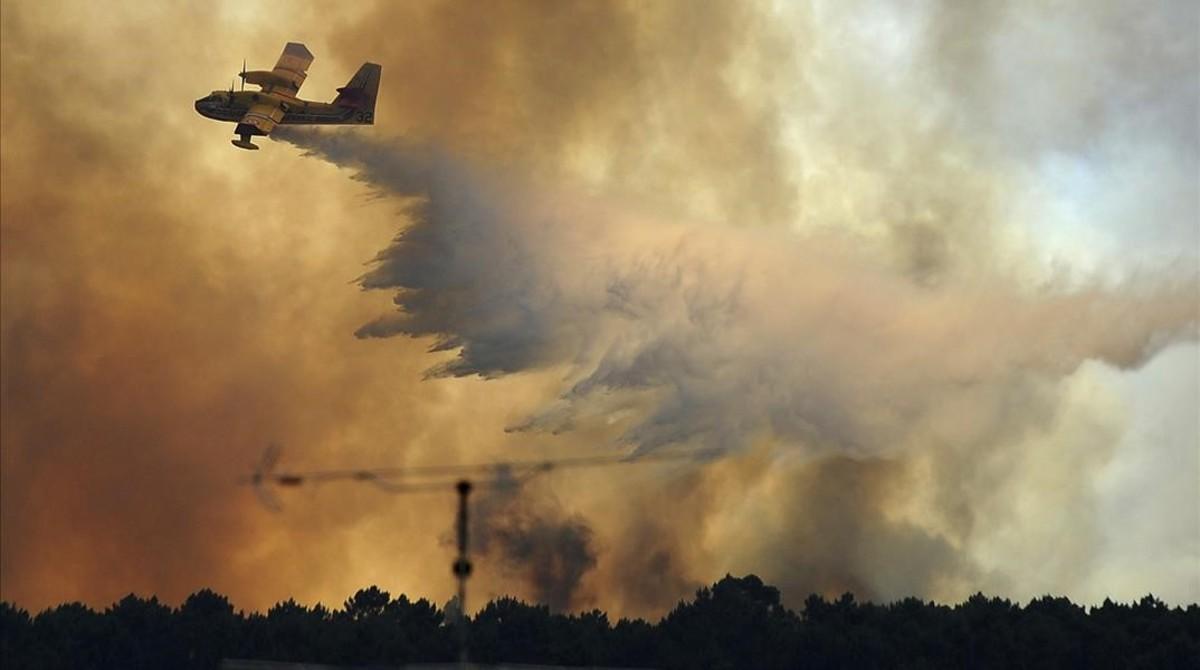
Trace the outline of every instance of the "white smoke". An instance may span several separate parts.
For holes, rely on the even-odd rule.
[[[291,132],[284,136],[326,159],[358,170],[357,177],[397,197],[421,199],[412,208],[413,221],[360,280],[363,288],[395,290],[398,310],[360,328],[360,337],[435,336],[434,350],[456,350],[458,355],[429,374],[492,377],[552,366],[569,366],[569,380],[558,402],[515,428],[560,431],[593,417],[623,412],[631,417],[621,440],[642,449],[685,443],[735,450],[758,438],[846,455],[886,455],[939,433],[955,439],[985,440],[998,429],[1000,405],[1032,378],[1063,379],[1089,359],[1121,367],[1138,366],[1168,343],[1195,337],[1196,312],[1191,285],[1161,281],[1125,286],[1026,289],[1003,276],[978,276],[931,289],[896,271],[878,244],[851,236],[679,224],[624,210],[600,199],[545,191],[487,176],[432,150],[373,143],[349,137]],[[943,410],[965,397],[979,397],[970,425]]]
[[[645,451],[667,445],[717,447],[733,456],[682,479],[638,473],[623,502],[589,510],[598,564],[577,588],[602,592],[614,608],[651,613],[724,571],[760,571],[792,598],[849,588],[866,597],[959,597],[975,590],[1075,593],[1105,542],[1094,487],[1125,435],[1128,410],[1098,378],[1139,367],[1171,343],[1197,340],[1196,251],[1177,242],[1196,239],[1198,150],[1195,9],[1183,3],[980,3],[844,3],[738,9],[684,3],[659,13],[613,10],[601,32],[582,29],[597,17],[566,5],[553,22],[540,13],[507,12],[477,38],[482,46],[461,80],[430,77],[429,95],[392,98],[404,131],[455,152],[320,134],[288,133],[285,137],[409,204],[405,229],[362,279],[362,287],[394,291],[399,308],[360,328],[361,337],[427,336],[441,352],[429,375],[510,377],[562,378],[555,396],[509,430],[570,435],[571,444],[626,446]],[[415,16],[385,9],[380,20],[421,20],[444,43],[479,29],[451,12]],[[427,73],[421,49],[363,29],[405,72]],[[696,13],[700,30],[675,30],[679,18]],[[1171,486],[1195,497],[1195,482]]]
[[[850,588],[870,597],[937,592],[977,584],[981,573],[968,552],[979,517],[998,528],[1012,517],[996,510],[1031,452],[1113,442],[1110,428],[1062,424],[1071,376],[1088,360],[1123,368],[1139,366],[1169,343],[1196,339],[1197,312],[1191,284],[1168,280],[1028,288],[1024,281],[985,270],[929,285],[894,265],[890,251],[868,237],[671,222],[606,201],[489,175],[431,149],[325,134],[288,131],[281,137],[356,173],[356,177],[409,203],[407,226],[360,280],[363,288],[395,291],[396,310],[359,329],[360,337],[432,336],[434,350],[453,350],[454,358],[429,370],[431,375],[498,377],[541,369],[559,369],[565,377],[558,399],[511,429],[600,435],[642,451],[669,445],[713,447],[745,457],[766,444],[768,467],[734,465],[686,484],[662,535],[637,530],[646,520],[624,520],[625,544],[653,536],[652,546],[632,548],[614,539],[616,555],[679,580],[699,566],[676,565],[685,539],[724,514],[716,502],[732,491],[767,491],[787,509],[783,519],[762,529],[749,562],[794,593]],[[1084,529],[1069,556],[1085,555],[1095,538]],[[919,486],[926,494],[900,496],[906,486]],[[1084,462],[1104,451],[1079,451]],[[925,497],[924,506],[896,502]]]

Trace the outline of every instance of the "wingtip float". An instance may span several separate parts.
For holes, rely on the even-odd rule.
[[[196,111],[207,118],[237,123],[234,131],[238,138],[230,141],[234,146],[253,151],[260,148],[250,140],[255,136],[267,136],[279,124],[316,125],[373,125],[375,106],[382,69],[377,63],[364,63],[346,85],[337,89],[338,94],[331,103],[300,100],[297,95],[315,56],[302,44],[289,41],[272,70],[246,71],[244,62],[241,74],[242,90],[235,91],[232,83],[228,91],[218,90],[194,102]],[[246,83],[259,86],[260,91],[244,91]]]

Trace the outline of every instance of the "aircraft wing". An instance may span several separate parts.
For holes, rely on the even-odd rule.
[[[284,116],[284,111],[279,101],[271,100],[267,100],[253,103],[240,121],[236,132],[240,132],[244,125],[253,126],[258,132],[254,134],[268,135]]]
[[[289,42],[285,46],[271,73],[273,77],[272,85],[263,88],[268,92],[272,92],[293,97],[297,94],[306,77],[307,70],[315,58],[302,43]]]

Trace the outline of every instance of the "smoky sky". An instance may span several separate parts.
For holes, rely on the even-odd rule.
[[[778,567],[779,577],[809,590],[849,589],[873,597],[907,590],[931,591],[935,580],[971,579],[974,567],[953,546],[974,529],[973,491],[956,491],[979,451],[1005,453],[1028,434],[1046,430],[1063,401],[1047,389],[1093,358],[1118,367],[1139,366],[1166,344],[1196,335],[1192,287],[1176,283],[1023,291],[998,276],[932,291],[846,238],[738,228],[686,227],[627,212],[598,199],[527,190],[509,180],[489,177],[442,152],[344,135],[287,130],[279,136],[325,159],[356,169],[355,178],[404,198],[418,198],[409,211],[413,221],[358,280],[365,289],[395,289],[396,312],[359,328],[359,337],[433,336],[435,349],[458,352],[428,374],[494,378],[551,365],[569,369],[561,396],[511,430],[567,433],[598,419],[622,429],[613,442],[642,451],[682,444],[742,453],[764,440],[779,454],[793,448],[812,462],[794,471],[780,465],[767,475],[792,477],[800,499],[787,506],[799,514],[773,533],[782,546],[816,547]],[[885,500],[907,471],[905,462],[941,448],[971,452],[965,461],[940,453],[930,486],[962,508],[941,532],[888,518]],[[903,569],[884,570],[865,557],[890,552]],[[675,522],[679,543],[694,530]],[[791,279],[796,267],[805,268],[801,281]],[[755,486],[758,477],[731,485]]]
[[[453,590],[443,538],[453,519],[453,496],[393,497],[351,487],[295,491],[274,516],[233,483],[271,440],[284,444],[284,465],[326,466],[455,462],[604,450],[717,447],[727,455],[712,463],[554,474],[487,504],[471,600],[510,592],[564,609],[598,606],[615,613],[654,615],[724,573],[757,572],[795,604],[811,591],[952,599],[980,590],[1022,596],[1051,592],[1102,598],[1115,574],[1133,598],[1149,584],[1172,599],[1195,600],[1200,584],[1176,568],[1200,553],[1200,513],[1123,521],[1158,530],[1164,563],[1118,562],[1097,497],[1113,463],[1150,443],[1129,440],[1130,405],[1104,381],[1195,348],[1200,206],[1196,10],[1185,3],[1079,3],[822,4],[513,2],[483,9],[457,2],[358,4],[334,16],[325,5],[104,6],[15,2],[3,4],[2,211],[3,253],[3,597],[33,607],[76,598],[102,606],[133,590],[174,600],[208,585],[255,609],[288,597],[337,603],[364,584],[445,600]],[[190,101],[227,84],[243,56],[266,67],[285,41],[302,41],[317,55],[302,95],[326,101],[363,60],[384,65],[374,128],[282,133],[253,154],[228,147],[231,128],[196,116]],[[1194,500],[1199,493],[1172,451],[1152,471],[1165,499]],[[42,105],[23,105],[19,90],[38,90]]]
[[[763,432],[790,442],[830,443],[840,450],[876,454],[898,444],[949,396],[994,381],[1021,383],[1023,372],[1064,377],[1090,358],[1121,367],[1138,366],[1164,346],[1194,335],[1193,291],[1183,280],[1105,288],[1018,290],[998,276],[958,290],[927,291],[846,238],[710,228],[694,229],[616,211],[609,203],[554,194],[543,208],[537,194],[495,183],[442,155],[398,145],[379,145],[349,136],[286,131],[279,136],[334,162],[360,168],[355,177],[404,197],[424,198],[414,209],[415,222],[378,255],[358,283],[365,289],[395,289],[396,310],[359,328],[359,337],[434,336],[434,349],[456,349],[455,359],[431,369],[428,374],[492,377],[555,364],[572,364],[578,370],[557,404],[517,428],[555,428],[577,420],[596,396],[611,413],[614,394],[656,394],[650,414],[632,425],[622,439],[643,450],[700,438],[706,447],[740,448]],[[806,270],[800,282],[787,279],[796,266]],[[876,416],[873,405],[887,406],[889,413]]]
[[[470,550],[482,561],[500,563],[502,573],[510,579],[527,582],[531,587],[536,602],[545,604],[556,612],[583,605],[579,592],[581,580],[596,564],[597,558],[591,528],[582,516],[564,514],[560,502],[551,497],[522,490],[515,480],[501,476],[502,486],[485,488],[476,494],[470,508]]]

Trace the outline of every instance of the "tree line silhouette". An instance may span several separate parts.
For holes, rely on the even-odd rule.
[[[778,590],[753,576],[725,578],[680,604],[658,622],[622,619],[613,624],[601,610],[563,615],[507,597],[489,603],[468,623],[472,661],[672,668],[999,668],[1003,667],[1200,668],[1200,606],[1171,608],[1150,595],[1131,605],[1110,602],[1086,610],[1062,597],[1043,596],[1024,606],[978,594],[953,607],[911,598],[884,605],[857,602],[850,593],[832,601],[810,595],[799,614],[782,606]],[[235,611],[228,598],[206,589],[189,596],[177,609],[131,594],[100,613],[78,603],[63,604],[33,615],[6,602],[0,603],[0,659],[4,668],[217,668],[222,657],[354,665],[398,665],[417,662],[449,662],[456,657],[456,634],[447,613],[424,599],[393,598],[375,586],[358,591],[337,610],[285,601],[260,614]]]

